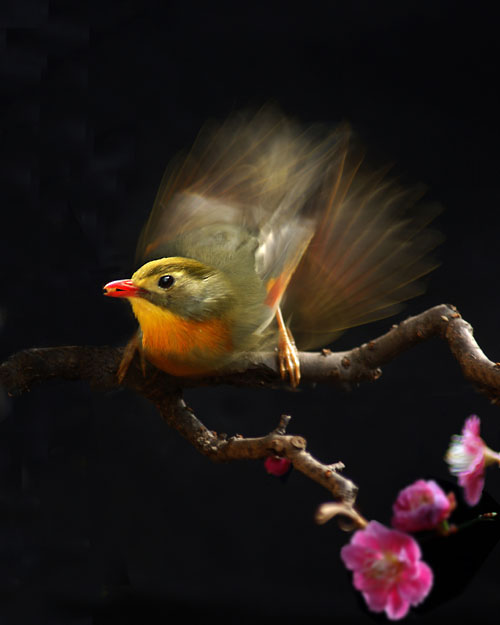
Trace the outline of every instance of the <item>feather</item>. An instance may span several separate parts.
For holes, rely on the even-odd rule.
[[[268,107],[253,115],[235,115],[222,124],[209,124],[203,129],[190,152],[176,159],[164,175],[149,219],[140,238],[137,251],[138,264],[171,255],[192,258],[231,274],[231,264],[238,255],[261,280],[267,294],[262,304],[269,311],[260,317],[258,335],[271,324],[277,307],[281,307],[299,348],[311,348],[326,344],[344,329],[392,314],[398,303],[418,293],[421,288],[417,280],[436,266],[428,254],[440,238],[426,227],[438,211],[433,207],[417,207],[418,192],[405,190],[387,179],[386,172],[368,170],[346,124],[330,131],[320,126],[305,128]]]

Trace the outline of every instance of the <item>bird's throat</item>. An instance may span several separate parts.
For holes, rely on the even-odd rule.
[[[157,367],[171,374],[180,376],[189,375],[198,375],[212,371],[226,359],[233,349],[230,331],[227,323],[219,319],[213,319],[206,321],[193,320],[182,317],[143,298],[135,297],[129,299],[134,313],[141,327],[142,335],[142,346],[148,359]]]

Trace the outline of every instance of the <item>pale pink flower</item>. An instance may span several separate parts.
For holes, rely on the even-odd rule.
[[[375,521],[371,521],[364,529],[358,531],[352,536],[350,544],[341,548],[341,557],[346,567],[353,571],[353,583],[356,589],[361,591],[369,609],[375,612],[385,612],[389,619],[398,620],[406,616],[410,607],[421,603],[430,591],[433,581],[433,573],[429,566],[421,560],[421,552],[417,542],[409,535],[399,531],[390,529]]]
[[[279,477],[284,476],[290,470],[291,466],[291,461],[286,458],[275,456],[270,456],[265,459],[264,464],[266,471],[270,474]]]
[[[472,507],[480,501],[485,479],[485,467],[494,463],[500,463],[500,454],[496,453],[489,449],[479,434],[480,430],[480,418],[476,415],[471,415],[465,422],[461,435],[453,435],[450,446],[444,458],[449,465],[450,472],[458,476],[459,485],[463,487],[465,500]]]
[[[419,480],[405,488],[400,492],[393,506],[393,517],[391,522],[392,526],[401,531],[412,532],[435,529],[445,520],[449,517],[456,504],[455,499],[452,493],[447,496],[437,483],[433,481]]]

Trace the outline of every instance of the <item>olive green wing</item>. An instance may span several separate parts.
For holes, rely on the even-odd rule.
[[[141,263],[165,256],[187,256],[218,267],[237,279],[237,274],[248,280],[248,273],[236,271],[235,258],[257,274],[265,287],[267,311],[260,327],[265,330],[280,303],[299,346],[303,349],[329,343],[341,330],[392,314],[400,302],[419,293],[418,279],[436,266],[428,252],[438,243],[438,237],[426,227],[437,211],[416,208],[416,194],[402,189],[379,173],[370,173],[363,165],[359,152],[351,146],[349,130],[343,125],[333,132],[320,127],[304,128],[267,107],[254,115],[234,115],[222,124],[208,124],[202,131],[190,152],[170,164],[163,179],[149,219],[138,243],[137,260]]]
[[[206,253],[208,248],[218,247],[222,260],[251,237],[255,243],[255,269],[264,282],[275,280],[285,271],[289,278],[313,235],[315,220],[304,210],[321,185],[322,175],[338,150],[339,138],[333,134],[324,137],[291,121],[268,106],[254,115],[244,114],[234,115],[222,124],[207,124],[188,153],[177,158],[168,168],[162,180],[151,214],[139,240],[137,251],[137,264],[182,251],[192,256]],[[225,234],[215,236],[218,229]]]

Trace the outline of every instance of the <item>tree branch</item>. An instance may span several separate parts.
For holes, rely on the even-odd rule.
[[[209,431],[197,418],[181,397],[180,393],[171,393],[160,403],[156,403],[163,418],[184,437],[191,442],[198,451],[216,461],[224,462],[243,459],[248,460],[262,459],[274,454],[288,458],[295,468],[324,487],[335,497],[349,505],[354,503],[358,489],[352,482],[337,472],[345,467],[341,462],[328,465],[321,463],[306,451],[306,440],[300,436],[286,435],[285,429],[291,417],[282,416],[279,427],[266,436],[255,438],[245,438],[239,435],[227,438],[227,435]]]
[[[201,453],[216,461],[263,458],[274,454],[288,458],[297,469],[326,488],[331,494],[350,508],[354,502],[358,487],[338,473],[343,463],[328,465],[320,463],[307,452],[305,438],[285,434],[287,419],[283,417],[279,427],[267,435],[259,438],[228,437],[208,430],[183,401],[181,389],[185,387],[225,384],[244,386],[282,386],[276,353],[244,354],[222,372],[204,378],[176,378],[160,371],[149,365],[145,377],[138,362],[132,363],[121,385],[135,391],[154,403],[164,419],[194,446]],[[316,353],[300,353],[302,383],[321,382],[349,388],[365,380],[376,381],[381,375],[381,367],[415,345],[436,336],[445,340],[462,369],[464,377],[473,383],[494,402],[500,401],[500,363],[494,363],[485,356],[474,339],[471,327],[452,306],[440,305],[405,320],[380,337],[351,350],[337,353],[326,350]],[[36,383],[56,378],[68,380],[86,380],[94,389],[103,390],[119,387],[116,374],[124,349],[108,347],[65,346],[50,348],[35,348],[17,352],[0,365],[0,382],[9,395],[21,394]]]
[[[493,400],[500,399],[500,363],[489,361],[474,339],[472,328],[451,305],[439,305],[393,326],[389,332],[350,351],[334,352],[327,350],[300,353],[302,381],[328,383],[347,389],[361,382],[377,380],[381,374],[381,367],[412,347],[433,337],[444,339],[461,367],[464,376]],[[104,390],[119,387],[116,374],[123,352],[123,348],[79,346],[27,349],[14,354],[0,365],[0,382],[11,396],[29,389],[35,383],[56,378],[70,380],[87,380],[93,388]],[[225,384],[241,386],[263,386],[270,387],[285,386],[280,378],[276,352],[243,354],[222,372],[208,377],[184,378],[173,377],[148,365],[147,377],[143,376],[137,361],[132,363],[122,385],[142,394],[151,393],[151,383],[165,391],[174,391],[180,388]]]

